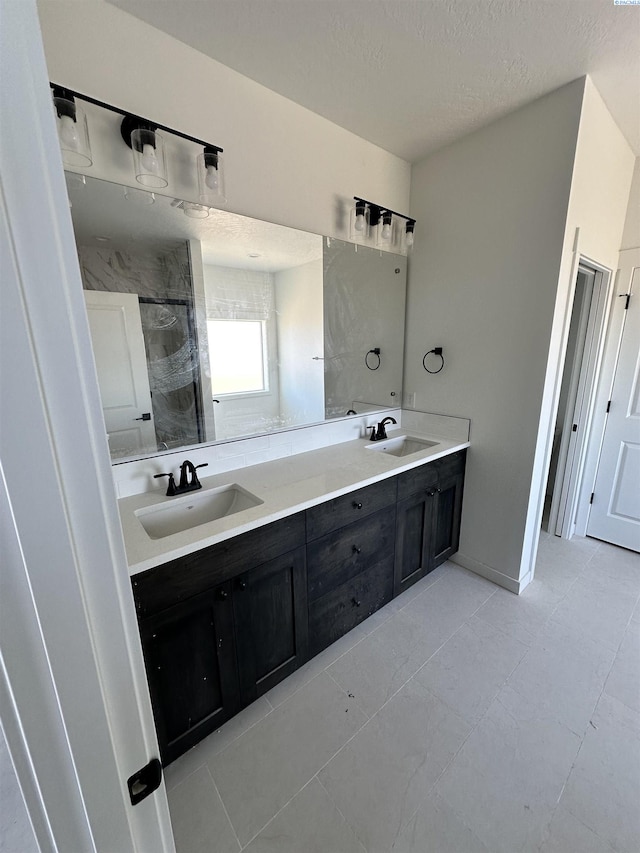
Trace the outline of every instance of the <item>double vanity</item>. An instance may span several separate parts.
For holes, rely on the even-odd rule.
[[[201,490],[173,498],[157,492],[120,499],[119,504],[162,761],[166,765],[452,555],[458,546],[467,441],[394,432],[382,441],[356,440],[204,478]]]

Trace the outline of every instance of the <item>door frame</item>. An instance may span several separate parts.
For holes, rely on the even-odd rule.
[[[598,379],[604,350],[606,326],[611,300],[612,271],[580,254],[573,288],[572,311],[575,304],[577,276],[580,272],[594,275],[591,284],[587,285],[591,290],[588,306],[583,306],[580,322],[584,332],[584,345],[581,355],[570,365],[565,363],[564,370],[571,370],[571,380],[568,403],[564,421],[548,528],[549,532],[565,539],[571,539],[576,529],[576,517],[585,463],[586,454],[590,438]]]
[[[594,489],[606,428],[608,402],[611,398],[622,342],[626,317],[625,304],[625,297],[630,292],[634,270],[640,267],[640,246],[620,251],[619,259],[611,301],[611,307],[606,339],[605,351],[598,388],[596,392],[594,421],[589,445],[586,451],[586,460],[576,518],[575,535],[586,536],[591,506],[591,495]]]
[[[3,564],[0,681],[5,738],[41,851],[100,850],[175,852],[164,784],[136,807],[131,804],[126,780],[158,753],[95,370],[35,0],[1,0],[0,65],[4,93],[21,108],[11,111],[12,120],[0,124],[0,254],[3,281],[0,342],[5,356],[0,384],[0,437],[2,530],[8,544]]]

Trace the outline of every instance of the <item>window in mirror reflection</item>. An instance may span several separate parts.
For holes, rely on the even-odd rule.
[[[207,320],[209,344],[212,389],[215,395],[258,393],[268,391],[268,368],[266,354],[265,325],[264,321],[238,320]]]

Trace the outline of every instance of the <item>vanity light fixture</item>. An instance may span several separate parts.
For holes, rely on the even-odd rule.
[[[414,228],[416,220],[405,215],[381,206],[360,197],[354,197],[355,204],[351,211],[350,239],[360,243],[375,232],[377,246],[391,248],[400,239],[396,232],[397,220],[405,220],[405,227],[402,237],[403,248],[408,249],[413,245]]]
[[[58,124],[58,131],[65,165],[81,167],[92,165],[86,117],[83,110],[76,103],[77,99],[122,115],[121,132],[122,139],[132,149],[136,181],[148,188],[161,189],[167,186],[169,181],[162,134],[157,131],[162,131],[194,143],[204,150],[196,156],[198,188],[203,206],[220,204],[225,201],[222,165],[222,148],[144,118],[130,114],[123,110],[78,92],[51,83]]]
[[[56,115],[57,130],[62,154],[63,163],[70,166],[85,167],[92,165],[92,159],[86,115],[83,109],[76,104],[75,93],[58,86],[53,86],[53,99]]]

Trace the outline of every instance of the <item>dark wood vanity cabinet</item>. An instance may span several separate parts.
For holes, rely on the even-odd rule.
[[[324,503],[307,511],[307,551],[309,614],[309,647],[311,655],[315,655],[357,625],[390,600],[393,595],[393,562],[396,522],[396,478],[394,477]]]
[[[146,669],[162,760],[165,766],[304,663],[308,655],[306,564],[304,542],[304,517],[301,513],[137,575],[132,579]]]
[[[162,760],[166,765],[272,687],[453,554],[458,544],[466,451],[461,451],[334,499],[134,576],[132,582]]]
[[[458,549],[466,451],[457,453],[399,475],[398,484],[397,525],[394,577],[394,596],[399,594],[450,557]]]

